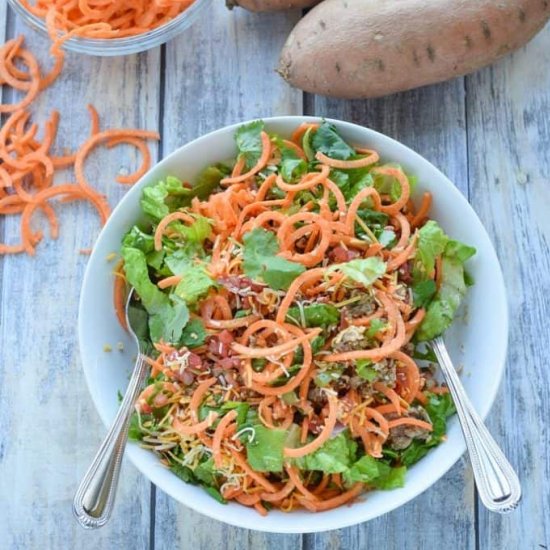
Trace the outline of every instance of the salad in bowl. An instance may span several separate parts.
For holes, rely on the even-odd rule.
[[[221,502],[233,500],[266,516],[269,509],[323,511],[355,501],[365,490],[403,487],[407,469],[445,439],[447,417],[454,412],[448,389],[437,381],[433,361],[421,344],[447,330],[471,281],[465,266],[475,249],[451,238],[429,217],[432,195],[426,191],[417,205],[410,200],[416,179],[394,162],[382,162],[377,151],[346,142],[329,122],[300,124],[289,139],[267,131],[261,120],[236,129],[237,158],[207,167],[194,183],[170,176],[143,190],[141,205],[144,218],[123,237],[116,288],[117,310],[123,320],[126,285],[134,287],[137,295],[130,309],[149,354],[151,376],[136,405],[130,437],[157,454],[162,463],[185,482],[196,483]]]
[[[135,289],[129,311],[151,369],[132,418],[127,456],[147,477],[175,499],[208,516],[237,526],[275,532],[311,532],[344,527],[374,518],[416,497],[446,472],[465,450],[450,394],[439,377],[437,363],[425,343],[442,333],[456,364],[464,366],[463,382],[477,410],[485,417],[495,397],[506,354],[507,314],[502,276],[494,250],[477,216],[456,188],[426,160],[394,140],[357,125],[309,117],[279,117],[230,126],[192,141],[156,165],[119,203],[97,241],[86,272],[80,303],[79,332],[85,375],[102,421],[109,425],[118,408],[117,391],[123,391],[136,351],[125,329],[124,302],[130,288]]]

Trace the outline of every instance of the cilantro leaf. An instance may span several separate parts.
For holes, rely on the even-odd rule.
[[[289,308],[286,318],[287,322],[293,323],[299,325],[304,325],[307,327],[325,327],[337,324],[340,319],[340,313],[338,309],[331,304],[313,304],[305,306],[301,308],[296,306]]]
[[[347,170],[333,169],[331,172],[330,177],[340,189],[347,203],[350,203],[357,194],[364,188],[373,186],[374,183],[373,176],[369,173],[370,167]],[[378,213],[383,216],[388,217],[384,213]],[[367,198],[366,202],[370,200]]]
[[[153,342],[163,341],[169,343],[177,343],[181,338],[182,332],[189,319],[189,312],[185,302],[173,298],[172,296],[167,306],[158,312],[149,316],[149,327],[150,337]]]
[[[262,152],[262,146],[261,133],[264,129],[264,121],[258,120],[245,125],[240,126],[235,133],[235,139],[240,158],[244,158],[247,171],[250,169],[256,164],[260,157]]]
[[[277,237],[272,233],[262,228],[258,228],[245,234],[243,238],[244,246],[244,257],[243,268],[246,275],[252,279],[256,280],[261,279],[272,288],[276,290],[282,290],[287,289],[295,278],[302,273],[305,269],[302,265],[279,257],[275,255],[279,252]]]
[[[201,481],[207,485],[213,485],[215,482],[215,473],[214,462],[213,458],[206,459],[206,461],[199,463],[193,472],[196,478]]]
[[[200,346],[205,342],[207,334],[203,324],[201,320],[197,319],[193,319],[189,321],[183,330],[179,342],[180,345],[185,346],[192,349],[192,348]]]
[[[308,166],[306,161],[299,157],[296,151],[292,148],[287,146],[282,139],[276,138],[276,144],[281,156],[281,162],[280,160],[279,168],[281,175],[286,182],[293,182],[307,172]]]
[[[368,338],[373,338],[375,335],[386,327],[386,323],[380,319],[376,318],[371,321],[371,322],[365,334]]]
[[[366,359],[360,359],[355,361],[356,374],[361,378],[369,382],[373,382],[378,377],[378,373],[373,367],[373,361]]]
[[[355,151],[339,135],[335,126],[325,121],[323,121],[319,128],[316,130],[311,139],[311,146],[317,153],[319,151],[328,156],[335,159],[346,160],[355,155]]]

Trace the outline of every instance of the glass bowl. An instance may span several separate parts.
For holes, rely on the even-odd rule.
[[[115,56],[132,54],[148,50],[168,41],[185,30],[192,25],[206,7],[211,5],[212,0],[196,0],[193,4],[183,12],[169,22],[144,34],[130,37],[110,39],[95,39],[75,37],[66,41],[63,46],[66,50],[95,56]],[[45,21],[32,14],[21,5],[18,0],[8,0],[9,4],[20,17],[28,24],[43,34],[47,36]]]

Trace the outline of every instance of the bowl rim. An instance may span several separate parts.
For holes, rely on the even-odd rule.
[[[161,26],[141,34],[134,36],[120,38],[102,39],[75,37],[70,38],[63,43],[62,48],[74,52],[97,56],[110,56],[127,55],[142,52],[167,42],[183,31],[194,22],[204,8],[212,3],[212,0],[195,0],[192,5],[187,8],[171,20]],[[47,28],[43,20],[30,12],[17,0],[8,0],[8,3],[24,22],[44,35],[48,36]]]
[[[271,124],[284,123],[290,120],[297,123],[326,121],[344,129],[354,129],[365,133],[366,137],[370,135],[395,149],[407,152],[415,162],[428,164],[447,185],[445,192],[464,207],[471,210],[483,231],[483,235],[489,247],[487,251],[493,258],[488,258],[495,267],[494,288],[498,295],[501,314],[501,329],[505,337],[499,348],[494,351],[493,373],[495,382],[489,392],[485,395],[483,403],[478,409],[480,416],[485,419],[494,403],[504,375],[508,345],[509,325],[508,303],[502,270],[492,242],[483,224],[466,198],[444,174],[424,157],[399,141],[362,125],[327,117],[303,115],[290,115],[286,116],[261,117],[224,126],[194,139],[179,147],[155,165],[127,192],[114,209],[109,220],[98,237],[84,275],[79,302],[78,333],[80,355],[87,385],[96,409],[104,424],[108,427],[111,419],[99,402],[91,388],[91,370],[84,367],[86,360],[83,350],[85,337],[82,312],[85,299],[85,290],[89,285],[93,275],[94,256],[106,233],[104,230],[112,219],[125,209],[125,205],[133,195],[140,193],[146,184],[150,172],[155,169],[160,169],[182,153],[187,147],[198,142],[207,141],[216,135],[234,131],[241,126],[257,120],[263,120],[267,127]],[[155,469],[148,469],[138,456],[138,452],[144,450],[134,443],[128,443],[127,454],[134,466],[149,480],[178,502],[206,516],[234,526],[258,531],[284,534],[320,532],[349,527],[374,519],[401,507],[429,489],[457,463],[466,450],[465,441],[461,438],[454,447],[451,447],[445,457],[440,471],[403,498],[397,505],[388,499],[379,506],[376,513],[360,519],[353,514],[348,514],[344,520],[333,521],[329,511],[311,516],[319,518],[315,526],[309,524],[298,529],[291,526],[280,525],[276,527],[260,521],[252,526],[249,522],[228,518],[215,507],[205,509],[194,502],[183,502],[177,490],[178,483],[166,483]]]

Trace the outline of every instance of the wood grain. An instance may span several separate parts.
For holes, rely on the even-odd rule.
[[[73,495],[105,432],[89,397],[79,360],[76,325],[79,292],[87,257],[77,251],[92,244],[99,228],[97,216],[87,205],[75,204],[58,207],[61,238],[40,244],[35,258],[21,256],[1,258],[0,361],[0,469],[0,492],[3,509],[0,519],[1,547],[9,549],[46,548],[148,548],[150,523],[150,484],[128,464],[124,465],[115,514],[109,526],[97,532],[83,531],[72,517],[71,506]],[[104,127],[120,126],[158,128],[158,79],[159,51],[147,54],[115,59],[68,56],[61,79],[39,98],[33,108],[36,120],[43,121],[54,107],[62,111],[59,150],[82,142],[88,135],[90,125],[85,103],[93,101],[99,110]],[[122,154],[120,149],[92,156],[87,166],[87,174],[96,187],[105,191],[113,205],[126,190],[113,180],[118,171],[134,170],[140,161],[134,153]],[[10,16],[9,35],[25,34],[27,46],[45,61],[50,43]],[[19,236],[18,219],[8,219],[4,226],[5,239],[13,243]]]
[[[550,341],[550,249],[550,192],[548,176],[550,172],[550,27],[546,29],[528,46],[492,67],[467,78],[467,92],[468,150],[472,204],[491,235],[501,262],[507,287],[511,322],[508,360],[504,383],[489,419],[489,426],[518,470],[523,489],[523,499],[519,509],[508,517],[490,514],[479,506],[479,547],[491,549],[512,548],[544,549],[550,547],[550,433],[548,429],[550,414],[550,384],[548,374],[548,345]]]
[[[549,183],[550,163],[550,32],[548,28],[523,50],[472,76],[374,101],[346,102],[306,96],[289,88],[274,73],[279,49],[298,14],[254,15],[238,10],[229,13],[218,0],[204,19],[164,49],[120,59],[103,59],[70,55],[61,80],[41,97],[33,110],[42,121],[55,106],[63,112],[59,149],[82,142],[90,127],[84,104],[94,101],[106,126],[162,127],[164,140],[158,155],[164,155],[201,134],[239,120],[281,114],[311,114],[340,118],[364,124],[404,142],[438,166],[468,197],[490,233],[502,264],[509,293],[511,326],[507,375],[488,423],[519,471],[525,495],[519,511],[504,517],[487,514],[480,505],[476,510],[472,477],[464,459],[430,490],[404,507],[377,520],[348,529],[315,535],[269,535],[233,528],[205,518],[154,490],[128,463],[124,466],[114,519],[105,529],[91,534],[80,529],[70,515],[73,492],[104,433],[88,395],[80,366],[75,330],[79,289],[86,261],[76,250],[90,246],[99,228],[95,214],[85,204],[60,207],[61,239],[40,245],[36,259],[0,256],[0,485],[2,549],[53,548],[219,549],[346,550],[383,548],[404,550],[437,547],[452,549],[550,548],[550,433],[548,429],[550,384],[547,372],[547,347],[550,340],[550,249]],[[120,149],[92,157],[87,167],[88,177],[115,202],[124,192],[112,176],[135,169],[140,162],[134,151]],[[34,52],[47,52],[47,42],[7,14],[6,2],[0,2],[0,35],[10,37],[23,31]],[[0,239],[12,242],[18,237],[17,221],[0,219]]]
[[[208,131],[243,120],[283,114],[301,114],[302,94],[293,90],[274,74],[278,53],[286,36],[297,17],[297,13],[254,15],[239,9],[229,12],[221,2],[215,2],[208,17],[198,22],[190,31],[167,45],[164,87],[163,150],[165,154]],[[157,490],[155,533],[155,550],[176,548],[217,549],[245,549],[279,548],[283,550],[299,550],[301,546],[301,535],[270,535],[231,527],[202,516],[179,504]]]
[[[342,101],[310,96],[306,100],[306,114],[338,118],[361,124],[388,135],[402,142],[424,156],[440,169],[468,196],[468,185],[464,87],[462,78],[450,82],[370,101]],[[437,484],[407,505],[378,519],[350,528],[327,534],[305,535],[305,548],[313,550],[330,550],[354,548],[380,548],[410,550],[438,545],[448,548],[473,549],[475,544],[474,486],[469,466],[462,460]]]

